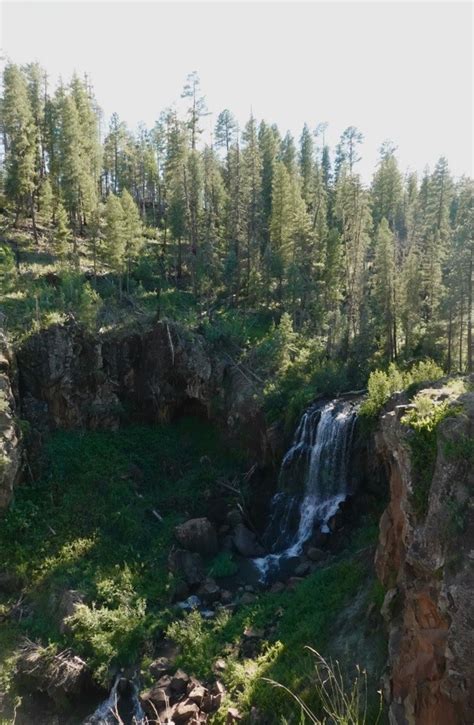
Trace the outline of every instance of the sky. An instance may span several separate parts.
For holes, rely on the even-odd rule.
[[[187,74],[197,69],[211,115],[204,121],[209,130],[223,108],[232,110],[243,127],[252,110],[257,118],[277,123],[282,134],[289,130],[298,138],[305,120],[312,129],[320,122],[328,122],[327,141],[333,145],[347,125],[357,126],[365,136],[359,172],[369,182],[382,141],[390,138],[397,146],[401,168],[421,172],[427,163],[432,168],[439,156],[446,155],[453,175],[473,174],[473,5],[469,2],[270,2],[135,2],[13,1],[1,2],[1,43],[3,55],[20,64],[36,60],[45,67],[53,84],[60,75],[66,81],[74,71],[88,74],[106,118],[114,111],[133,128],[141,121],[153,126],[161,110],[178,100]]]

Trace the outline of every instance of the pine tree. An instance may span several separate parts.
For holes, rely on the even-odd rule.
[[[286,269],[291,253],[291,245],[293,228],[292,209],[292,190],[290,176],[283,161],[275,161],[272,189],[272,209],[270,223],[270,244],[267,254],[267,268],[270,280],[276,280],[277,286],[276,290],[278,302],[283,300],[283,288]]]
[[[402,181],[394,153],[396,148],[389,142],[385,142],[380,149],[380,156],[379,165],[374,177],[372,185],[372,195],[373,203],[372,210],[375,227],[379,226],[383,218],[386,219],[391,230],[395,231],[396,223],[400,208],[402,196]]]
[[[382,331],[383,342],[383,349],[388,360],[393,360],[397,357],[396,340],[396,300],[395,291],[396,287],[395,270],[395,243],[393,233],[390,229],[387,219],[382,218],[378,227],[375,239],[374,272],[374,295],[375,309],[378,326]]]
[[[47,223],[51,222],[53,211],[53,205],[54,199],[51,184],[49,178],[45,177],[42,181],[39,189],[38,200],[39,211],[43,220]]]
[[[66,265],[71,255],[71,249],[72,233],[68,221],[68,215],[63,205],[60,201],[56,207],[55,222],[52,239],[55,252],[62,265]],[[74,255],[74,263],[77,264],[77,259]]]
[[[5,189],[7,197],[14,206],[16,215],[15,225],[18,221],[21,213],[28,212],[32,218],[34,232],[36,237],[34,196],[35,190],[36,132],[25,76],[17,66],[10,63],[5,67],[3,78],[4,94],[2,104],[2,120],[5,142],[5,162],[6,172]]]
[[[188,75],[186,81],[181,97],[191,99],[191,105],[188,110],[188,127],[191,132],[191,149],[195,151],[198,137],[202,132],[202,128],[200,128],[200,119],[208,114],[205,97],[201,95],[200,81],[198,73],[195,71]]]
[[[143,228],[138,208],[129,192],[125,189],[122,193],[120,199],[123,212],[123,228],[125,241],[124,254],[124,260],[126,268],[126,288],[128,294],[130,291],[130,274],[133,263],[137,261],[140,252],[143,246]]]
[[[105,235],[103,248],[104,260],[115,274],[118,276],[118,286],[119,296],[121,299],[122,293],[122,279],[124,271],[126,255],[127,235],[124,211],[120,200],[115,194],[109,194],[105,208]]]
[[[299,166],[302,183],[302,194],[308,210],[312,211],[313,205],[314,175],[314,147],[312,135],[305,123],[300,140]]]

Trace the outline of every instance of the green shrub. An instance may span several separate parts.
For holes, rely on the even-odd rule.
[[[361,407],[360,411],[361,415],[368,417],[375,417],[380,411],[385,404],[394,393],[410,387],[414,388],[421,383],[437,380],[443,375],[442,369],[435,363],[431,359],[417,362],[409,371],[401,371],[394,363],[390,363],[387,372],[380,370],[376,370],[371,373],[368,380],[368,392],[367,397]]]
[[[222,551],[213,559],[208,571],[209,576],[217,578],[232,576],[238,571],[238,567],[234,560],[232,555],[230,552]]]
[[[411,459],[414,479],[413,484],[413,504],[416,514],[421,518],[425,516],[428,509],[430,488],[435,468],[437,453],[437,429],[442,420],[449,416],[455,415],[460,411],[459,407],[454,406],[448,401],[438,401],[431,399],[427,394],[419,393],[413,400],[413,408],[407,412],[402,419],[403,423],[411,428],[412,432],[408,440],[411,452]]]

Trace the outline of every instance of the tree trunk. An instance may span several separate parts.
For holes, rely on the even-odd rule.
[[[35,209],[34,200],[34,196],[35,195],[31,194],[30,203],[31,215],[33,231],[34,241],[35,239],[35,244],[38,245],[39,244],[39,240],[38,235],[36,224]]]
[[[473,276],[473,248],[471,243],[468,286],[468,306],[467,329],[467,373],[473,373],[472,347],[472,298]]]

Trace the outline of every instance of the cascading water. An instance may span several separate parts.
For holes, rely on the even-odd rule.
[[[333,401],[322,407],[314,407],[305,412],[300,421],[292,446],[283,459],[280,474],[280,484],[287,485],[289,480],[293,483],[304,484],[304,496],[282,492],[276,494],[272,501],[271,518],[263,537],[264,542],[271,553],[254,561],[261,574],[261,579],[266,580],[272,572],[278,570],[284,560],[299,556],[302,552],[304,543],[310,538],[316,525],[324,532],[329,531],[327,524],[349,493],[348,464],[356,415],[355,407],[349,402]]]
[[[147,722],[138,695],[138,689],[136,683],[132,680],[126,678],[120,673],[116,677],[109,695],[106,700],[101,703],[92,715],[83,722],[83,725],[143,725]]]

